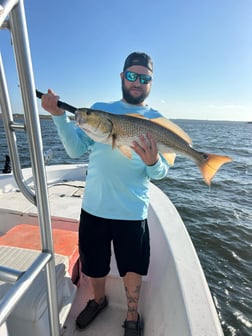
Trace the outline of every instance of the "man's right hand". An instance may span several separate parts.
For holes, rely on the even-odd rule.
[[[57,105],[58,99],[59,101],[59,96],[58,96],[50,89],[48,89],[48,93],[43,95],[41,99],[41,104],[44,109],[53,115],[57,116],[62,115],[64,114],[64,110],[59,108]]]

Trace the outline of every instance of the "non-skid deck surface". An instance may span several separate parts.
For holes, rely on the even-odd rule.
[[[67,328],[63,331],[62,335],[67,336],[124,336],[124,330],[122,327],[123,321],[125,318],[125,311],[121,308],[116,307],[118,306],[109,305],[86,329],[82,330],[78,330],[75,326],[75,320],[68,320],[67,324]]]
[[[100,314],[88,327],[83,330],[76,329],[75,321],[79,313],[85,306],[87,302],[92,296],[92,292],[87,278],[83,277],[81,280],[81,284],[77,292],[76,298],[61,334],[63,336],[124,336],[124,329],[121,327],[126,316],[126,301],[124,295],[124,289],[121,278],[114,276],[108,276],[106,290],[109,303],[107,307]]]
[[[84,193],[84,182],[76,181],[70,181],[59,184],[56,184],[48,187],[49,200],[50,206],[51,215],[57,217],[61,217],[71,219],[79,220],[80,211],[83,193]],[[33,214],[37,214],[37,208],[27,200],[21,192],[14,188],[9,191],[4,193],[0,191],[0,208],[10,212],[23,214],[27,213]]]

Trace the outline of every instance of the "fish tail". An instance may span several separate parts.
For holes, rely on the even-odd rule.
[[[206,158],[205,159],[199,166],[202,175],[207,185],[210,185],[211,181],[219,169],[222,165],[228,162],[231,162],[232,160],[230,157],[226,156],[222,156],[214,154],[204,154]]]

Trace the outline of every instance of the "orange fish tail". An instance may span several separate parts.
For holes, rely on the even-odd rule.
[[[207,158],[199,166],[202,175],[207,185],[210,185],[211,181],[221,166],[226,163],[230,162],[233,160],[231,158],[227,156],[223,156],[212,154],[206,154]]]

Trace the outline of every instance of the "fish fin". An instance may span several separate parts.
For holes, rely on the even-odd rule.
[[[226,156],[222,156],[214,154],[205,154],[206,156],[206,160],[203,161],[199,166],[200,169],[203,177],[207,185],[210,185],[212,179],[223,164],[233,161],[232,160],[230,157]]]
[[[148,118],[140,114],[134,113],[128,113],[130,114],[125,114],[128,116],[138,118],[149,120],[151,119],[149,118]]]
[[[174,164],[175,159],[176,157],[176,153],[162,153],[162,155],[169,164],[169,165],[173,166]]]
[[[189,144],[192,145],[192,141],[188,134],[180,127],[179,126],[168,119],[163,117],[153,118],[147,118],[139,114],[128,114],[126,115],[131,116],[137,118],[146,119],[163,127],[171,131],[179,136],[185,141]]]
[[[132,151],[130,147],[123,145],[125,146],[121,145],[123,146],[119,146],[118,148],[122,154],[128,158],[128,159],[132,159]]]

